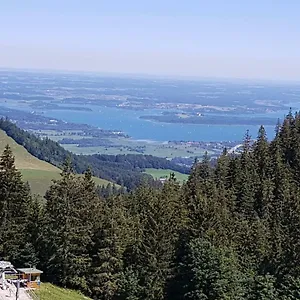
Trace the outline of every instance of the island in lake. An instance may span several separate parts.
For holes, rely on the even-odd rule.
[[[175,112],[164,112],[160,115],[144,115],[139,117],[142,119],[159,122],[170,123],[195,124],[204,124],[227,125],[262,125],[260,124],[275,126],[277,121],[275,118],[262,117],[258,117],[254,115],[241,116],[235,115],[217,115],[203,114],[199,112],[191,113],[179,112],[181,113]]]

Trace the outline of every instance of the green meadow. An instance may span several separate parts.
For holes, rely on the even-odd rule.
[[[180,173],[169,169],[161,169],[147,168],[146,170],[145,168],[145,173],[149,174],[150,175],[155,179],[164,178],[168,178],[172,172],[173,173],[174,173],[177,180],[181,182],[185,181],[187,180],[189,175]]]
[[[41,283],[40,289],[38,289],[34,291],[29,293],[33,299],[50,300],[88,300],[91,298],[86,297],[80,293],[79,292],[67,289],[61,288],[49,283]]]
[[[15,163],[17,168],[21,171],[24,181],[28,181],[30,185],[31,189],[34,194],[38,194],[43,196],[53,180],[59,179],[61,170],[54,166],[33,156],[23,147],[15,142],[12,138],[8,137],[4,131],[0,130],[0,151],[2,154],[4,147],[8,144],[11,148],[15,157]],[[109,181],[95,177],[94,176],[94,180],[97,185],[107,185]]]

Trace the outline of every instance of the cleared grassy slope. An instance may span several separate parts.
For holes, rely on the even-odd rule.
[[[28,170],[39,170],[55,172],[59,172],[58,168],[46,162],[40,160],[28,153],[26,149],[20,145],[15,142],[12,138],[8,137],[4,131],[0,130],[0,152],[2,153],[4,149],[4,147],[8,144],[11,148],[15,157],[16,161],[15,160],[16,166],[19,170],[23,169]]]
[[[146,173],[152,176],[154,179],[165,178],[169,177],[171,173],[174,173],[177,180],[181,182],[182,182],[187,180],[189,175],[180,173],[175,171],[173,171],[169,169],[161,169],[147,168],[146,170],[145,168],[145,173]]]
[[[41,283],[40,289],[33,292],[33,299],[34,298],[46,300],[87,300],[91,298],[89,298],[84,296],[80,293],[76,291],[71,290],[58,287],[49,283]],[[38,297],[34,297],[35,295]]]
[[[16,166],[21,172],[23,176],[24,181],[28,181],[31,187],[33,193],[37,194],[44,195],[46,191],[50,185],[53,179],[59,179],[61,170],[58,168],[44,161],[42,161],[33,156],[23,147],[15,142],[12,138],[8,137],[4,131],[0,130],[0,153],[3,153],[4,147],[8,144],[11,148],[15,157]],[[108,185],[109,181],[102,179],[94,177],[95,183],[98,185]]]

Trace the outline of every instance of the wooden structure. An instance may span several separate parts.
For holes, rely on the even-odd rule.
[[[18,269],[17,270],[19,275],[19,279],[26,281],[27,288],[39,288],[40,282],[40,276],[44,272],[35,268],[20,268]]]

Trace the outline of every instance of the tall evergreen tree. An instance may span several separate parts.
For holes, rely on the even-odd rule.
[[[25,263],[22,259],[20,255],[22,249],[26,244],[26,232],[28,220],[28,209],[31,202],[31,198],[29,188],[22,180],[21,173],[16,169],[14,156],[9,146],[7,144],[0,159],[0,220],[1,224],[0,231],[0,257],[5,260],[9,260],[13,263],[17,264],[21,264]]]
[[[236,206],[236,212],[247,219],[255,217],[254,206],[255,198],[256,184],[257,176],[253,158],[253,155],[251,143],[251,138],[248,132],[247,132],[244,139],[243,147],[243,151],[240,158],[239,173],[239,179],[237,189]]]
[[[273,190],[274,186],[273,181],[273,175],[271,171],[271,159],[270,152],[265,130],[262,125],[259,130],[257,140],[254,146],[254,156],[255,162],[257,169],[257,175],[258,179],[257,181],[255,201],[254,207],[259,217],[270,218],[269,208],[273,200]]]
[[[72,171],[70,162],[66,162],[62,171],[60,180],[54,182],[47,192],[45,196],[47,202],[45,211],[46,217],[46,241],[48,252],[48,259],[47,274],[49,279],[62,285],[80,289],[84,291],[89,290],[87,276],[89,275],[90,265],[89,249],[91,242],[91,234],[93,217],[92,216],[94,211],[91,201],[95,193],[92,189],[90,175],[86,175],[84,179],[76,177]]]
[[[117,196],[111,196],[105,200],[101,200],[96,207],[96,219],[93,225],[92,238],[93,244],[90,251],[90,255],[92,259],[90,281],[92,296],[96,299],[116,299],[119,291],[119,286],[121,279],[123,267],[123,254],[128,240],[127,222],[122,199]]]
[[[28,207],[28,220],[25,231],[26,231],[25,245],[20,252],[20,257],[23,262],[22,266],[27,267],[40,266],[40,267],[44,266],[39,263],[42,258],[44,249],[43,248],[43,229],[44,221],[43,216],[42,199],[37,196],[33,196],[31,202]]]
[[[292,176],[290,168],[285,162],[283,151],[281,147],[280,135],[270,144],[271,149],[272,165],[272,181],[274,185],[273,200],[270,207],[270,217],[269,221],[270,233],[270,243],[272,250],[270,261],[272,268],[272,272],[279,273],[281,272],[282,264],[281,260],[282,260],[283,251],[285,246],[284,243],[285,227],[284,222],[289,220],[285,220],[284,211],[292,192],[293,188]]]
[[[252,287],[249,290],[248,294],[249,294],[247,298],[250,300],[275,300],[279,299],[279,295],[278,290],[276,287],[276,279],[274,276],[270,275],[266,275],[264,276],[256,276],[253,281]]]
[[[174,269],[175,247],[178,240],[179,234],[184,222],[184,211],[180,201],[180,187],[172,174],[170,178],[165,184],[162,190],[158,191],[147,187],[141,187],[135,194],[132,199],[132,217],[135,224],[135,228],[132,242],[129,246],[126,253],[126,266],[133,265],[133,271],[138,274],[138,281],[140,288],[140,298],[147,299],[164,299],[166,294],[166,284],[171,278]]]
[[[185,278],[186,282],[182,289],[183,294],[181,299],[189,299],[200,300],[205,299],[209,300],[220,299],[244,299],[244,294],[242,282],[243,277],[237,268],[237,261],[233,253],[230,249],[219,249],[215,247],[210,243],[204,239],[195,239],[189,244],[184,262],[182,266],[186,275]]]

